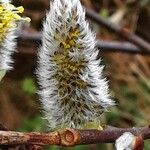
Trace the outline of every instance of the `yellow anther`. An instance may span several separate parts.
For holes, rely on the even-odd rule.
[[[19,13],[23,13],[24,11],[24,10],[23,6],[19,6],[21,7],[17,7],[17,8],[19,12]]]
[[[0,1],[0,41],[2,41],[2,40],[5,36],[9,28],[15,28],[17,27],[17,23],[15,22],[22,20],[26,20],[24,21],[30,22],[31,19],[29,17],[25,18],[23,18],[19,15],[17,14],[19,13],[23,13],[24,9],[22,6],[18,7],[16,7],[8,2],[9,3],[5,3]]]
[[[0,23],[0,28],[3,28],[3,23]]]
[[[70,45],[74,45],[74,41],[72,40],[70,40],[69,43]]]
[[[0,6],[0,14],[3,10],[3,7]]]
[[[67,44],[63,47],[66,49],[70,48],[71,46],[68,44]]]
[[[24,19],[28,22],[31,22],[31,19],[28,17],[27,17]]]
[[[72,37],[73,36],[77,37],[79,35],[79,31],[77,30],[76,30],[72,33]]]

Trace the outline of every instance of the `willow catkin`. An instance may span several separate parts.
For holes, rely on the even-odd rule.
[[[19,22],[23,20],[27,21],[31,21],[30,20],[29,18],[22,18],[19,14],[19,13],[23,13],[24,9],[22,6],[18,7],[16,7],[9,2],[11,1],[0,0],[0,81],[3,76],[4,76],[5,72],[11,69],[12,69],[12,67],[11,65],[13,61],[12,60],[12,55],[14,51],[15,53],[16,47],[16,41],[15,41],[17,36],[16,32],[18,23]]]
[[[85,20],[85,10],[83,9],[79,0],[54,0],[50,6],[50,10],[47,14],[44,23],[43,28],[42,45],[39,50],[38,57],[38,67],[36,72],[37,74],[40,87],[39,93],[42,106],[44,113],[49,125],[50,129],[62,128],[67,127],[80,128],[84,128],[85,125],[90,122],[95,122],[99,123],[100,115],[105,111],[107,111],[107,108],[114,105],[114,102],[110,98],[108,91],[108,87],[106,79],[102,77],[103,66],[100,65],[100,59],[97,59],[98,51],[95,47],[95,36],[89,28],[89,24]]]
[[[129,132],[126,132],[118,138],[115,143],[116,149],[117,150],[134,150],[136,145],[136,138],[133,134]]]

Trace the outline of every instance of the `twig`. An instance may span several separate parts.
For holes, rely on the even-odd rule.
[[[120,52],[124,53],[137,54],[135,53],[142,54],[150,54],[150,52],[146,51],[142,51],[136,46],[128,42],[124,42],[112,41],[106,41],[98,40],[97,43],[97,47],[101,50],[103,51],[101,52]]]
[[[87,17],[91,19],[93,21],[106,28],[110,31],[115,33],[119,35],[121,37],[134,44],[140,48],[141,48],[142,51],[146,51],[150,52],[150,44],[138,36],[133,33],[130,32],[121,27],[118,26],[112,23],[107,20],[106,20],[93,11],[88,9],[86,9],[86,13]]]
[[[80,145],[85,144],[104,143],[108,143],[115,142],[116,139],[125,132],[130,132],[135,135],[138,136],[140,135],[143,139],[150,139],[150,129],[149,127],[135,128],[129,128],[125,129],[121,128],[107,127],[106,129],[102,131],[96,130],[83,130],[71,129],[67,129],[64,131],[59,131],[48,133],[36,133],[38,132],[25,133],[9,131],[0,131],[0,145],[46,145],[50,145],[69,146]]]
[[[27,150],[25,149],[32,150],[42,150],[42,147],[41,146],[33,145],[26,145],[28,146],[21,145],[17,146],[19,145],[1,145],[0,143],[0,150],[6,150],[13,149],[11,148],[18,150],[16,149],[23,150]],[[1,123],[0,124],[0,131],[8,131],[9,132],[7,128]]]
[[[24,41],[25,40],[33,42],[41,42],[42,35],[41,32],[31,33],[26,32],[23,32],[19,33],[18,37],[19,36],[18,40],[23,40]]]
[[[0,125],[0,131],[7,131],[7,129],[1,122]]]
[[[104,41],[98,40],[97,43],[97,47],[104,52],[121,52],[134,53],[132,54],[137,53],[146,54],[150,54],[150,51],[141,51],[140,48],[139,48],[136,46],[130,43],[126,42],[110,41]],[[19,34],[20,35],[18,40],[25,41],[36,42],[41,43],[41,38],[42,36],[40,32],[38,33],[27,33],[24,32]]]

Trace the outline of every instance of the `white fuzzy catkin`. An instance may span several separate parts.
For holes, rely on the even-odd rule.
[[[9,30],[6,34],[6,36],[2,42],[1,41],[0,48],[0,82],[5,75],[7,71],[12,69],[12,65],[13,61],[12,59],[12,55],[16,50],[16,41],[15,43],[16,37],[16,33],[15,35],[16,28],[11,28],[13,29],[9,29]]]
[[[13,62],[12,58],[12,54],[15,52],[16,48],[16,33],[15,35],[16,28],[12,28],[8,30],[3,41],[0,44],[0,70],[4,70],[7,71],[13,68],[11,67],[13,66],[11,66]]]
[[[15,50],[16,45],[15,38],[16,38],[15,33],[16,27],[14,27],[9,29],[8,29],[6,33],[5,32],[5,37],[4,37],[2,41],[1,39],[0,46],[0,71],[1,76],[0,78],[2,78],[4,76],[5,72],[11,69],[12,69],[11,65],[13,62],[11,58],[11,56]],[[9,3],[12,1],[10,0],[0,0],[1,3]],[[3,20],[3,18],[0,19]]]
[[[12,68],[11,64],[13,63],[12,59],[12,55],[13,53],[16,49],[16,45],[17,29],[20,27],[18,26],[21,21],[25,21],[30,22],[30,18],[26,17],[27,18],[22,18],[19,14],[23,13],[24,9],[22,6],[16,7],[10,3],[12,1],[6,0],[0,0],[0,81],[4,75],[8,70],[12,69]]]
[[[116,150],[132,150],[135,148],[133,146],[135,141],[135,137],[132,133],[128,132],[125,132],[124,134],[119,137],[116,141],[115,146],[116,146]]]
[[[81,128],[85,125],[90,122],[95,122],[99,123],[101,113],[105,111],[110,107],[114,105],[114,102],[110,98],[108,91],[108,87],[106,79],[103,78],[102,75],[103,66],[100,66],[100,59],[97,59],[98,51],[95,47],[95,36],[89,28],[89,24],[85,20],[85,10],[83,9],[79,0],[54,0],[50,6],[50,10],[46,16],[46,20],[44,23],[43,28],[42,45],[39,50],[38,57],[38,67],[36,72],[39,82],[40,88],[39,93],[42,104],[45,117],[48,120],[50,129],[62,128],[66,127]]]

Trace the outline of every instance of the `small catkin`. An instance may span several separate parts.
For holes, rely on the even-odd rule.
[[[131,133],[130,132],[126,132],[118,138],[115,143],[116,149],[117,150],[134,150],[134,146],[136,137]]]
[[[11,69],[12,69],[11,63],[12,64],[13,62],[11,57],[13,53],[16,49],[16,41],[15,41],[17,36],[16,32],[18,23],[19,22],[23,20],[27,21],[30,19],[26,18],[23,18],[18,14],[23,13],[24,9],[22,6],[18,7],[16,7],[10,3],[12,1],[0,0],[0,81],[3,75],[4,77],[5,72]]]
[[[38,79],[40,87],[39,94],[45,116],[49,124],[51,130],[68,127],[79,128],[84,128],[88,123],[92,122],[96,122],[99,124],[101,114],[105,111],[110,107],[114,105],[114,102],[110,98],[108,91],[108,87],[106,79],[102,77],[103,66],[100,65],[101,60],[96,58],[99,52],[95,46],[95,36],[89,28],[89,24],[85,20],[85,10],[83,9],[79,0],[54,0],[50,6],[50,10],[47,14],[44,23],[43,28],[42,45],[39,50],[38,55],[38,67],[36,72]]]

